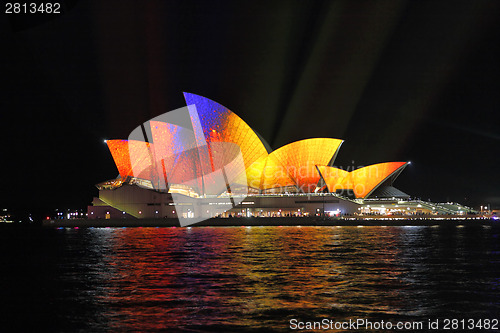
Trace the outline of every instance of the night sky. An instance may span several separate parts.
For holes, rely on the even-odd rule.
[[[118,173],[103,139],[127,138],[132,129],[153,117],[185,105],[182,92],[191,92],[215,100],[235,112],[268,141],[273,149],[297,140],[315,137],[328,137],[345,139],[335,164],[343,168],[389,161],[412,161],[394,185],[412,196],[434,201],[454,201],[475,207],[490,203],[492,208],[500,206],[499,176],[498,172],[500,133],[497,117],[500,111],[500,1],[474,1],[93,1],[63,1],[63,15],[26,15],[2,14],[0,23],[1,53],[0,127],[2,180],[0,206],[43,214],[57,208],[85,208],[97,194],[96,183],[116,177]]]

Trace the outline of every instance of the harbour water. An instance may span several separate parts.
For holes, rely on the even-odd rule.
[[[6,228],[0,230],[1,265],[0,290],[2,331],[99,332],[108,331],[225,332],[298,331],[291,328],[291,323],[307,323],[327,319],[337,323],[361,319],[373,322],[408,323],[422,323],[422,331],[427,331],[429,321],[438,321],[441,329],[447,320],[498,320],[500,316],[500,228],[496,226],[458,226],[389,227],[353,226],[331,227],[212,227],[186,228],[98,228],[32,229]],[[339,326],[337,331],[353,332],[352,328]],[[491,325],[487,330],[484,324],[480,331],[494,331]],[[395,331],[382,328],[373,331]]]

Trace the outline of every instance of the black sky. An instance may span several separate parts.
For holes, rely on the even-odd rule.
[[[414,196],[435,201],[451,200],[474,206],[485,204],[500,207],[498,164],[500,135],[497,118],[500,110],[500,1],[483,1],[113,1],[64,1],[62,15],[1,15],[1,122],[0,126],[2,179],[0,205],[42,211],[60,207],[85,207],[97,193],[94,184],[117,176],[117,171],[103,139],[127,138],[132,129],[153,117],[184,105],[182,91],[199,94],[225,105],[241,117],[267,140],[274,149],[291,142],[309,137],[329,137],[345,139],[335,164],[341,167],[359,166],[388,161],[413,161],[395,182],[397,187]]]

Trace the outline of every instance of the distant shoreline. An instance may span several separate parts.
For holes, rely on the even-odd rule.
[[[453,226],[462,225],[466,226],[473,225],[500,225],[500,221],[491,219],[482,218],[478,219],[474,218],[456,218],[434,219],[426,217],[405,219],[368,218],[360,219],[322,219],[319,217],[252,217],[248,218],[212,218],[186,227],[233,227],[256,226],[367,226]],[[44,220],[41,225],[46,228],[73,227],[85,228],[92,227],[102,228],[109,227],[180,227],[178,219],[168,218],[162,219],[66,219]]]

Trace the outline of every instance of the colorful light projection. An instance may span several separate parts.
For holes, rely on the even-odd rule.
[[[133,177],[150,180],[151,178],[152,168],[153,162],[149,143],[141,141],[129,140],[107,140],[106,142],[122,179],[126,179],[128,176]]]
[[[134,130],[128,140],[112,140],[106,141],[123,180],[130,176],[150,180],[155,189],[167,189],[172,184],[180,184],[190,186],[199,194],[218,194],[225,191],[228,183],[243,185],[260,190],[265,190],[295,186],[299,191],[307,193],[314,192],[321,176],[330,192],[352,189],[358,198],[364,198],[370,195],[383,181],[407,164],[403,162],[392,162],[373,165],[350,172],[326,166],[334,160],[343,140],[327,138],[306,139],[288,144],[270,153],[266,149],[258,135],[240,118],[225,107],[211,100],[195,94],[183,93],[188,106],[165,114],[155,118]]]
[[[298,187],[300,191],[309,193],[314,191],[320,178],[320,176],[316,169],[315,165],[327,165],[331,159],[335,157],[339,148],[343,141],[338,139],[324,138],[315,138],[297,141],[286,145],[274,151],[268,156],[265,167],[263,172],[261,188],[264,189],[294,185]]]
[[[326,166],[316,166],[326,184],[329,192],[335,192],[338,190],[352,190],[357,198],[366,198],[381,184],[390,177],[402,171],[407,164],[407,162],[387,162],[368,166],[349,172],[337,168]]]
[[[153,182],[156,189],[167,189],[169,184],[185,184],[190,186],[197,191],[201,193],[203,189],[202,178],[198,176],[207,173],[212,172],[208,159],[199,157],[206,146],[198,147],[193,130],[169,123],[153,120],[149,122],[153,144],[153,152],[155,164],[156,176]]]
[[[245,166],[246,173],[246,177],[240,177],[239,183],[248,184],[259,184],[261,171],[260,167],[264,159],[267,157],[268,153],[264,145],[255,132],[239,117],[227,108],[207,98],[197,95],[189,93],[184,93],[187,106],[195,104],[201,126],[211,154],[212,154],[212,142],[227,142],[236,144],[233,149],[240,149]],[[243,182],[240,178],[246,178]]]

